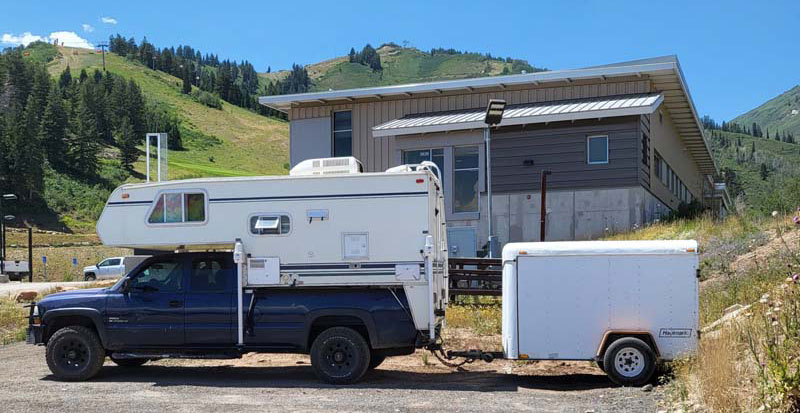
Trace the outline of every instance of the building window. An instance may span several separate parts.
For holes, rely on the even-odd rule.
[[[642,133],[642,143],[641,141],[642,149],[642,162],[645,166],[649,166],[649,157],[650,159],[649,152],[649,137],[647,133],[643,132]]]
[[[454,160],[453,177],[454,181],[453,198],[453,212],[457,213],[470,212],[479,212],[479,206],[478,198],[479,188],[479,146],[454,147]]]
[[[444,175],[444,149],[440,148],[434,149],[415,150],[403,151],[403,164],[418,164],[424,161],[430,161],[437,165],[440,172]],[[444,187],[444,176],[439,176],[442,186]]]
[[[191,193],[169,192],[160,194],[155,202],[148,219],[148,223],[154,224],[169,223],[181,223],[204,222],[206,218],[205,211],[205,193]]]
[[[284,235],[289,233],[291,229],[290,219],[288,215],[282,214],[258,214],[250,217],[250,233],[257,235]]]
[[[587,139],[587,160],[588,164],[608,164],[608,136],[604,135],[599,136],[589,136]]]
[[[333,114],[333,157],[339,157],[352,156],[352,111],[340,111]]]

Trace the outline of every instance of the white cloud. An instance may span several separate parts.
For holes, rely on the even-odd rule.
[[[10,33],[5,33],[0,36],[0,43],[15,46],[21,45],[26,46],[31,43],[37,41],[43,41],[51,43],[57,40],[59,44],[70,47],[93,49],[94,45],[87,40],[81,37],[76,33],[72,31],[55,31],[46,36],[35,35],[29,32],[25,32],[19,35],[15,35]]]
[[[104,16],[103,18],[102,16],[100,20],[102,23],[115,25],[117,24],[117,20],[115,18],[107,16]]]
[[[43,37],[33,34],[29,32],[25,32],[19,35],[15,35],[8,33],[3,33],[0,37],[0,43],[7,44],[15,46],[24,45],[26,46],[31,43],[36,41],[45,40]]]
[[[82,26],[84,32],[89,32],[89,33],[94,31],[94,27],[92,25],[84,23]]]
[[[87,40],[81,37],[77,33],[70,31],[58,31],[50,34],[47,39],[51,42],[57,40],[61,44],[63,43],[64,46],[71,47],[93,49],[94,45]]]

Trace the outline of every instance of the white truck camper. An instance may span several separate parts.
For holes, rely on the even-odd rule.
[[[585,241],[580,242],[512,243],[505,246],[502,253],[503,273],[502,302],[502,340],[504,356],[509,359],[532,360],[594,360],[616,383],[624,385],[642,385],[650,379],[658,361],[667,361],[695,352],[699,337],[698,322],[698,266],[697,245],[696,241]]]
[[[195,179],[123,185],[113,191],[97,223],[97,232],[104,245],[173,252],[210,251],[231,251],[238,268],[238,327],[239,345],[243,344],[245,309],[242,294],[261,289],[311,287],[394,286],[404,290],[414,325],[434,343],[442,323],[447,299],[447,244],[442,192],[436,164],[403,165],[381,173],[362,173],[361,165],[354,157],[307,160],[294,167],[288,176]]]

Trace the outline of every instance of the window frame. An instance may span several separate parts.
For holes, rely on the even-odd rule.
[[[482,181],[483,169],[481,159],[481,155],[483,146],[479,144],[472,144],[468,145],[456,145],[452,146],[451,176],[450,207],[454,216],[468,216],[465,214],[477,214],[480,218],[481,206],[481,193],[484,186]],[[459,171],[473,171],[473,170],[478,172],[477,187],[477,209],[473,211],[457,211],[455,204],[455,194],[457,185],[456,174]],[[476,148],[477,152],[478,162],[476,167],[464,168],[456,168],[456,150],[459,148]]]
[[[159,191],[153,199],[144,218],[146,225],[156,227],[183,226],[194,226],[207,225],[209,218],[209,195],[205,189],[190,188],[192,189],[172,189]],[[159,199],[166,194],[173,194],[177,193],[181,195],[181,204],[182,222],[166,222],[166,198],[164,202],[164,222],[150,222],[150,217],[158,203]],[[186,217],[186,194],[198,194],[203,193],[204,217],[204,221],[185,221]]]
[[[596,135],[591,135],[587,136],[586,141],[586,160],[588,165],[598,165],[609,164],[610,141],[608,134],[600,134]],[[594,139],[599,139],[601,138],[605,139],[606,144],[605,159],[604,161],[591,161],[591,141]]]
[[[184,292],[186,287],[186,269],[184,260],[174,257],[168,257],[148,262],[141,266],[137,267],[136,273],[130,277],[130,287],[131,289],[135,288],[136,280],[140,278],[145,270],[149,269],[153,264],[176,263],[180,270],[180,279],[178,289],[173,291],[162,291],[146,292],[150,294],[155,293],[164,293],[171,294]],[[145,293],[143,290],[141,293]]]
[[[400,149],[401,157],[401,164],[409,164],[406,160],[406,154],[410,152],[419,152],[428,151],[429,153],[428,161],[429,161],[435,164],[437,163],[433,159],[433,151],[441,151],[442,163],[441,167],[437,164],[439,171],[442,176],[437,177],[442,185],[442,190],[444,190],[445,182],[446,168],[446,164],[447,152],[444,147],[429,147],[431,148],[413,149]]]
[[[253,237],[263,237],[267,236],[272,237],[283,237],[291,235],[294,230],[294,220],[291,213],[286,212],[260,212],[254,213],[248,215],[246,222],[246,229],[248,234]],[[275,216],[279,218],[278,228],[281,228],[280,218],[284,216],[288,217],[289,221],[289,231],[285,233],[273,234],[263,234],[253,233],[250,222],[253,217],[260,217],[263,216]]]
[[[353,109],[346,109],[344,110],[333,111],[331,115],[331,156],[336,157],[349,156],[353,156]],[[350,155],[336,155],[336,144],[335,146],[337,132],[350,132]],[[343,113],[348,111],[350,114],[350,129],[344,129],[336,130],[336,113]]]
[[[210,257],[197,257],[193,258],[189,261],[188,274],[188,285],[187,290],[189,293],[202,294],[228,294],[233,292],[228,287],[228,279],[223,284],[222,289],[212,290],[204,290],[200,291],[196,290],[194,284],[195,266],[197,262],[212,261],[216,261],[220,263],[220,267],[219,271],[233,271],[233,268],[225,268],[224,264],[226,264],[224,259],[219,257]]]

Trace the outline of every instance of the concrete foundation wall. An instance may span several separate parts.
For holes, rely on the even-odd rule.
[[[669,208],[641,186],[632,187],[582,190],[558,190],[548,191],[546,201],[546,241],[583,240],[590,240],[640,227],[657,219],[669,212]],[[540,210],[541,200],[539,192],[519,192],[493,195],[493,230],[501,245],[510,242],[540,241]],[[479,220],[449,221],[447,227],[459,227],[466,226],[475,227],[477,232],[477,250],[483,247],[488,237],[488,222],[484,219]],[[487,210],[487,198],[482,196],[481,217],[484,218]]]

